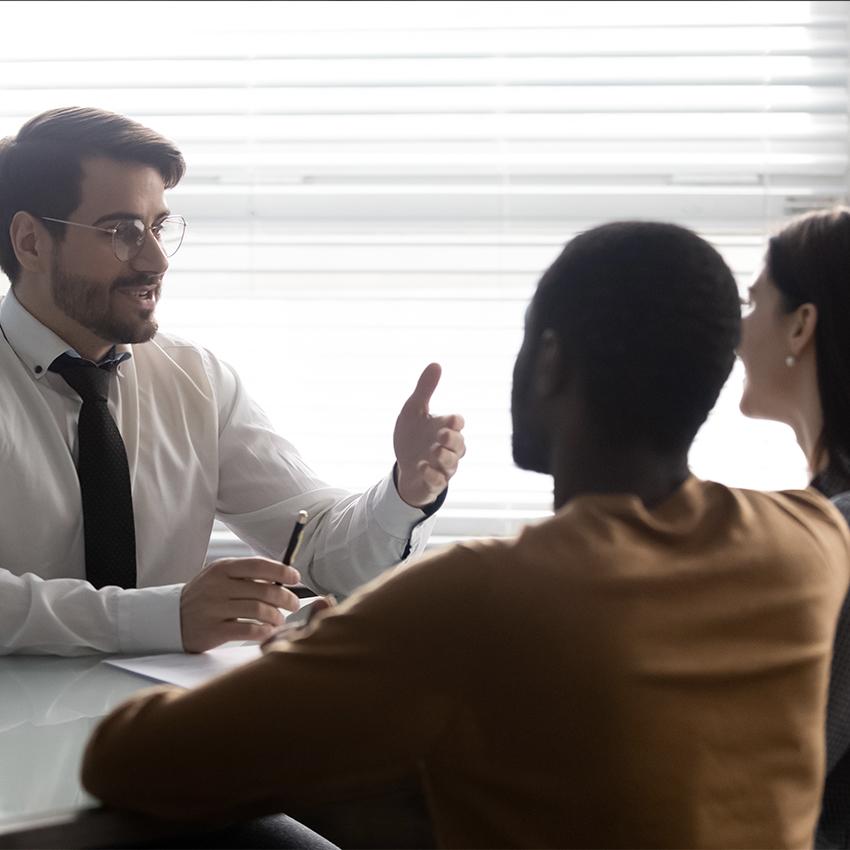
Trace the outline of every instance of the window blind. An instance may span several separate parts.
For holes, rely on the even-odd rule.
[[[29,116],[59,105],[91,105],[125,113],[172,138],[187,156],[188,174],[170,196],[171,208],[189,220],[187,238],[170,266],[159,313],[163,327],[206,345],[235,366],[279,430],[335,485],[362,489],[390,470],[393,420],[424,365],[436,359],[445,370],[432,407],[464,413],[469,451],[438,520],[435,541],[512,532],[551,509],[550,479],[513,469],[510,456],[509,375],[521,339],[523,312],[540,274],[576,232],[610,219],[648,218],[674,221],[694,228],[719,247],[744,287],[758,266],[767,234],[795,212],[845,200],[847,190],[848,4],[844,2],[713,2],[668,2],[148,3],[0,3],[7,40],[0,63],[0,135],[13,134]],[[805,465],[787,428],[744,420],[736,410],[743,377],[738,366],[691,454],[695,473],[732,484],[760,487],[797,486],[805,481]]]

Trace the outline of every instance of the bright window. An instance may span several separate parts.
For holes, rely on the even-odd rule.
[[[15,132],[28,117],[53,106],[82,104],[122,111],[176,140],[190,166],[170,205],[190,222],[185,244],[172,263],[160,312],[162,326],[206,345],[237,367],[255,397],[311,464],[334,484],[362,489],[390,469],[394,416],[425,364],[436,359],[445,368],[434,409],[465,414],[469,452],[438,521],[436,538],[509,533],[550,508],[550,480],[514,469],[510,460],[509,380],[526,304],[539,275],[574,233],[609,219],[634,217],[670,220],[693,227],[720,248],[744,286],[759,263],[767,234],[795,212],[845,199],[847,180],[847,9],[842,2],[713,2],[700,2],[121,3],[1,3],[6,39],[0,64],[0,136]],[[736,410],[742,379],[738,366],[691,456],[697,475],[756,488],[804,484],[805,464],[787,427],[745,420]]]

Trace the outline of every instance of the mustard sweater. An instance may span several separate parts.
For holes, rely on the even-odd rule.
[[[850,572],[850,537],[840,514],[815,492],[758,493],[691,479],[652,510],[632,495],[587,495],[576,498],[549,520],[525,530],[517,539],[455,546],[377,580],[292,640],[279,643],[261,659],[194,690],[152,688],[120,707],[97,728],[84,759],[83,780],[88,790],[110,804],[173,818],[203,819],[277,812],[292,806],[350,799],[413,774],[421,778],[438,842],[444,847],[808,847],[819,811],[824,761],[824,719],[833,633]]]

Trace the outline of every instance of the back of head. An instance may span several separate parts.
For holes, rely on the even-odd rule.
[[[176,185],[185,173],[185,162],[175,145],[153,131],[123,116],[93,108],[67,107],[48,111],[33,118],[22,127],[16,136],[0,140],[0,266],[14,285],[21,269],[12,248],[9,231],[13,215],[22,210],[34,215],[65,219],[81,204],[82,160],[99,157],[151,166],[160,173],[167,189]],[[50,229],[60,236],[64,233],[64,225],[50,223]]]
[[[784,306],[789,313],[804,303],[814,304],[817,310],[815,337],[818,388],[823,412],[821,447],[828,453],[832,477],[843,480],[840,489],[846,489],[850,476],[850,208],[840,208],[811,212],[794,220],[768,242],[767,269],[771,279],[781,294]]]
[[[601,437],[627,445],[642,446],[666,453],[686,450],[713,406],[733,366],[740,330],[740,302],[734,277],[719,253],[707,242],[685,228],[666,223],[627,221],[610,223],[590,230],[573,239],[543,277],[533,302],[539,333],[549,327],[560,337],[569,369],[575,372],[582,397],[591,412]]]

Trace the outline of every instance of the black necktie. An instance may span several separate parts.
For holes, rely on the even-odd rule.
[[[125,447],[118,428],[109,411],[107,401],[110,372],[93,364],[63,354],[51,365],[80,396],[83,402],[78,420],[78,473],[83,511],[86,575],[87,580],[97,588],[109,585],[131,588],[136,586],[135,530],[129,470]]]

